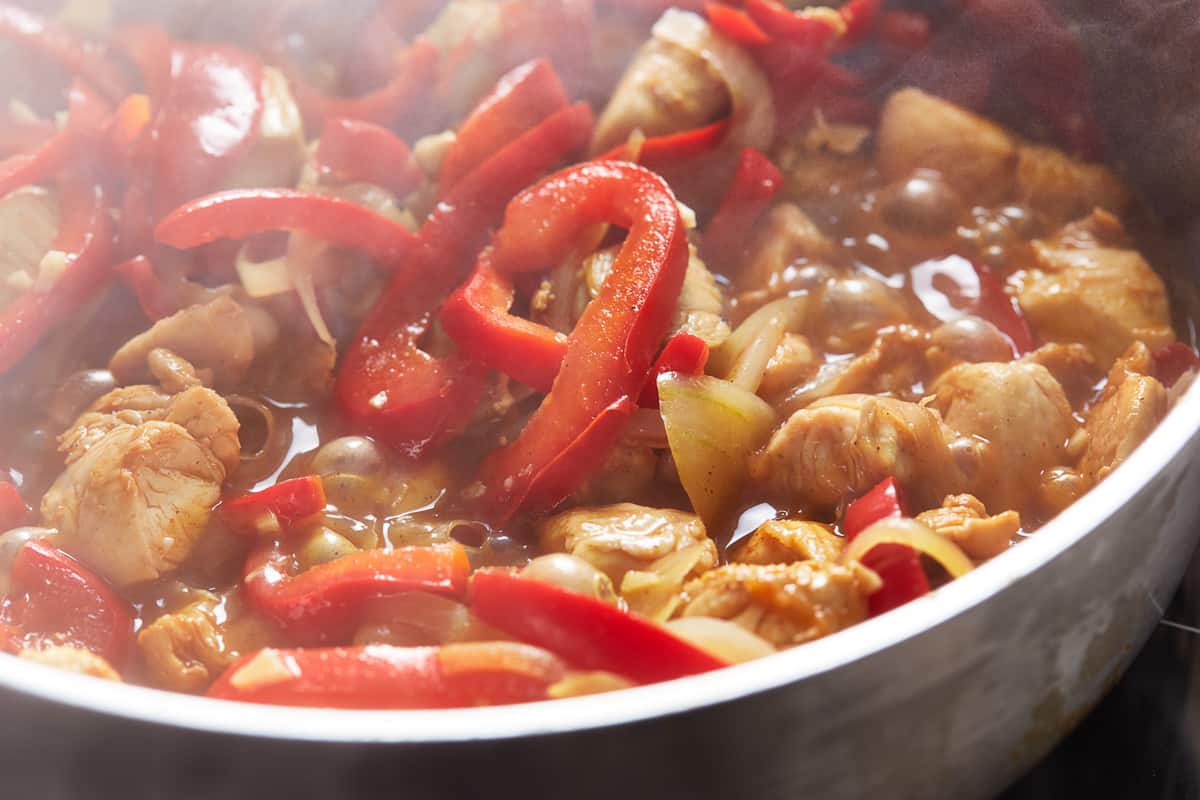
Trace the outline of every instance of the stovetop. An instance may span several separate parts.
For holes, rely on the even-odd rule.
[[[1041,764],[1003,795],[1001,800],[1059,800],[1063,798],[1122,798],[1188,800],[1200,799],[1200,552],[1196,553],[1178,593],[1137,659],[1117,686],[1062,744]]]

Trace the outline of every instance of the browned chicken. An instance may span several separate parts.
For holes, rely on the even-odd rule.
[[[832,260],[835,252],[833,245],[804,211],[794,204],[782,203],[770,209],[760,226],[751,245],[750,255],[739,274],[740,285],[761,289],[765,296],[782,294],[794,280],[797,270],[807,264],[826,264]]]
[[[1174,341],[1165,287],[1161,279],[1130,242],[1117,218],[1098,210],[1086,218],[1068,225],[1051,238],[1033,243],[1038,265],[1019,284],[1018,298],[1037,335],[1044,341],[1084,344],[1100,363],[1108,364],[1138,339],[1152,348]]]
[[[194,692],[202,690],[234,661],[233,655],[226,648],[213,611],[213,602],[205,600],[193,603],[176,612],[165,614],[142,629],[137,636],[137,643],[150,676],[159,684],[175,691]]]
[[[826,526],[819,523],[802,520],[774,520],[762,525],[730,551],[730,560],[737,563],[756,564],[771,564],[810,560],[815,561],[834,562],[840,557],[845,541]]]
[[[730,564],[707,572],[684,587],[683,617],[700,616],[730,620],[778,647],[797,645],[829,634],[865,619],[867,611],[866,597],[874,588],[872,577],[857,568],[812,561],[802,561],[789,564]]]
[[[935,532],[952,540],[970,557],[977,560],[984,560],[995,556],[1007,549],[1020,528],[1020,516],[1016,511],[1008,510],[990,517],[983,503],[971,494],[960,494],[945,497],[941,507],[918,514],[915,519]]]
[[[46,645],[48,646],[23,648],[18,654],[21,659],[66,671],[112,681],[120,681],[120,675],[105,659],[88,650],[72,645]]]
[[[1085,428],[1088,434],[1088,445],[1079,465],[1080,472],[1093,481],[1101,480],[1130,455],[1134,449],[1150,434],[1167,413],[1168,407],[1167,391],[1156,378],[1128,370],[1126,366],[1142,361],[1138,366],[1149,367],[1149,355],[1144,344],[1138,342],[1110,371],[1108,384],[1100,400],[1088,416]]]
[[[1068,463],[1067,443],[1078,427],[1061,386],[1045,367],[1024,361],[1003,363],[961,364],[944,373],[932,384],[933,404],[941,413],[946,424],[961,434],[979,438],[985,442],[981,467],[974,490],[989,508],[1019,508],[1045,468]]]

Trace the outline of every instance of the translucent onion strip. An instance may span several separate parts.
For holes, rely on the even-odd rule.
[[[974,564],[956,544],[948,539],[935,533],[926,526],[912,519],[904,518],[892,518],[875,523],[855,537],[843,553],[843,563],[858,562],[874,547],[881,544],[892,543],[906,545],[938,562],[952,577],[958,578],[974,569]]]
[[[803,326],[808,311],[809,299],[806,294],[777,300],[763,306],[745,319],[710,357],[709,371],[750,392],[756,392],[761,384],[767,365],[775,353],[785,333],[797,331]]]

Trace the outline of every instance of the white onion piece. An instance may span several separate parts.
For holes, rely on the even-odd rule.
[[[747,391],[757,392],[768,363],[775,353],[785,333],[800,330],[808,313],[809,300],[807,294],[779,299],[765,305],[746,318],[711,355],[708,368],[712,373],[728,380]]]
[[[766,78],[750,56],[734,43],[719,34],[698,14],[669,8],[653,27],[653,35],[658,39],[685,49],[703,60],[726,83],[731,99],[730,125],[723,145],[735,151],[748,147],[767,150],[774,140],[776,129],[776,116],[770,89]]]
[[[287,267],[294,287],[307,317],[320,340],[330,346],[335,347],[336,343],[321,312],[316,294],[314,275],[328,257],[331,249],[327,243],[302,232],[294,232],[289,236],[286,259]]]
[[[850,542],[842,556],[843,563],[858,562],[874,547],[881,544],[892,543],[906,545],[938,562],[953,578],[958,578],[974,569],[974,564],[954,542],[933,532],[930,528],[912,519],[906,518],[890,518],[875,523],[863,531]]]
[[[695,510],[710,529],[716,528],[731,509],[745,476],[745,463],[750,454],[764,442],[775,422],[775,414],[771,406],[756,395],[731,383],[709,376],[688,376],[667,372],[658,378],[660,406],[670,448],[680,480]]]
[[[696,616],[679,618],[666,623],[666,627],[678,636],[717,657],[732,663],[741,663],[773,654],[777,650],[768,641],[732,622],[716,618]]]
[[[253,261],[247,253],[247,245],[243,245],[236,255],[235,268],[240,281],[248,296],[252,298],[261,298],[290,292],[293,288],[285,257],[280,257],[264,261]]]

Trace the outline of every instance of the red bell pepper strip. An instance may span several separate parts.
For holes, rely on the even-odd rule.
[[[92,651],[118,669],[124,665],[133,643],[133,621],[131,608],[104,581],[68,555],[46,543],[34,540],[25,544],[14,559],[11,574],[16,601],[15,616],[26,637],[34,636],[62,644],[76,645]]]
[[[432,546],[365,550],[311,568],[294,576],[290,574],[290,557],[269,544],[252,551],[245,566],[244,587],[248,601],[257,609],[298,633],[319,637],[333,635],[352,622],[357,611],[366,601],[385,595],[409,591],[422,591],[459,596],[465,589],[470,567],[465,550],[456,542]]]
[[[343,357],[334,389],[338,407],[351,422],[413,458],[421,457],[467,421],[484,388],[484,369],[457,356],[435,359],[416,346],[441,302],[462,277],[490,228],[494,226],[506,201],[572,151],[580,149],[591,135],[592,115],[586,104],[577,104],[557,112],[510,143],[460,181],[421,228],[420,247],[407,260],[361,326],[357,337]]]
[[[490,455],[482,469],[486,507],[497,520],[505,520],[538,490],[542,470],[585,431],[601,413],[622,398],[639,395],[675,310],[688,259],[686,233],[672,192],[662,179],[643,168],[623,162],[593,162],[566,169],[515,197],[508,207],[503,226],[496,232],[491,258],[498,272],[508,273],[538,270],[568,254],[580,230],[598,223],[615,224],[629,231],[607,280],[568,338],[566,357],[551,390],[516,441]],[[587,474],[574,476],[577,485]]]
[[[746,250],[754,225],[784,183],[784,176],[764,154],[752,148],[746,148],[742,153],[737,169],[723,198],[704,231],[703,246],[705,255],[713,263],[725,268],[734,268]]]
[[[846,27],[839,44],[844,47],[853,46],[862,43],[871,30],[877,19],[882,6],[882,0],[851,0],[840,7],[839,12]]]
[[[207,697],[263,704],[354,709],[437,709],[510,704],[546,699],[548,687],[562,678],[565,669],[557,657],[536,648],[511,642],[475,642],[432,647],[373,646],[259,651],[237,661],[208,690]]]
[[[10,369],[32,350],[39,340],[57,324],[94,298],[111,275],[112,224],[100,188],[72,179],[60,182],[59,203],[59,231],[53,248],[67,254],[68,264],[56,281],[47,291],[29,290],[0,311],[0,375]]]
[[[520,65],[501,78],[494,89],[477,106],[458,129],[454,143],[447,152],[439,173],[439,193],[444,196],[463,177],[510,141],[568,104],[566,93],[550,62],[543,58]]]
[[[300,231],[337,245],[362,251],[384,266],[395,266],[416,247],[417,237],[401,224],[353,201],[316,193],[289,189],[235,189],[209,195],[190,202],[170,212],[155,228],[155,239],[161,243],[180,249],[190,249],[222,239],[241,239],[256,234],[279,230]]]
[[[740,44],[750,46],[764,45],[771,41],[771,37],[743,10],[722,4],[710,3],[705,6],[705,13],[709,21],[718,32]]]
[[[902,544],[885,543],[873,547],[863,557],[861,563],[878,574],[882,582],[881,588],[867,598],[870,616],[876,616],[926,594],[931,591],[917,552],[912,548]],[[848,543],[871,525],[881,520],[905,515],[902,495],[895,478],[889,477],[849,504],[843,516],[842,529]]]
[[[622,144],[595,159],[599,161],[610,160],[626,160],[642,164],[652,169],[663,164],[685,160],[712,152],[717,148],[723,139],[729,123],[728,119],[723,119],[709,125],[681,132],[648,138],[642,142],[635,153],[631,153],[629,144]]]
[[[993,324],[1009,341],[1016,355],[1021,356],[1036,349],[1037,344],[1026,318],[1017,300],[1005,292],[1003,285],[991,270],[985,264],[973,263],[979,282],[979,297],[975,304],[976,313]]]
[[[250,493],[222,504],[220,508],[223,517],[236,529],[253,531],[255,522],[269,515],[286,528],[322,512],[326,505],[326,497],[322,480],[319,476],[311,475],[283,481],[260,491]]]
[[[1192,347],[1181,342],[1175,342],[1156,349],[1152,353],[1155,369],[1155,376],[1165,387],[1170,388],[1186,373],[1200,369],[1200,358]]]
[[[116,64],[110,60],[103,47],[87,40],[22,8],[9,4],[0,4],[0,37],[13,39],[61,66],[74,77],[83,78],[102,92],[110,101],[115,102],[129,94],[129,82]]]
[[[589,596],[499,570],[483,570],[475,573],[471,580],[469,598],[472,613],[485,622],[521,640],[555,653],[572,666],[580,669],[609,671],[641,683],[651,683],[679,678],[725,667],[727,663],[650,621]]]
[[[804,47],[819,51],[825,49],[839,36],[839,32],[830,20],[814,15],[793,11],[776,0],[746,0],[745,9],[750,18],[765,32],[772,37],[788,40]]]
[[[420,185],[422,175],[407,145],[392,132],[372,123],[345,118],[335,118],[328,121],[322,131],[315,154],[316,163],[321,170],[347,182],[364,182],[381,186],[402,199]]]
[[[0,481],[0,532],[6,531],[21,525],[28,518],[29,510],[15,485],[7,481]]]
[[[165,296],[162,285],[149,260],[143,256],[137,256],[114,267],[114,271],[133,293],[143,313],[152,321],[156,321],[173,313],[171,305]]]
[[[385,85],[369,93],[354,97],[338,97],[327,95],[306,81],[299,70],[290,68],[285,70],[294,95],[303,117],[306,128],[313,131],[321,131],[327,120],[340,117],[361,120],[388,128],[394,128],[401,124],[406,114],[421,111],[420,104],[430,93],[434,84],[439,58],[438,49],[427,40],[421,39],[413,43],[399,60],[392,80]]]
[[[642,408],[659,408],[657,380],[660,375],[673,372],[689,375],[699,375],[703,373],[709,356],[709,345],[703,340],[691,334],[678,333],[667,342],[651,370],[646,383],[638,400],[638,406]]]

